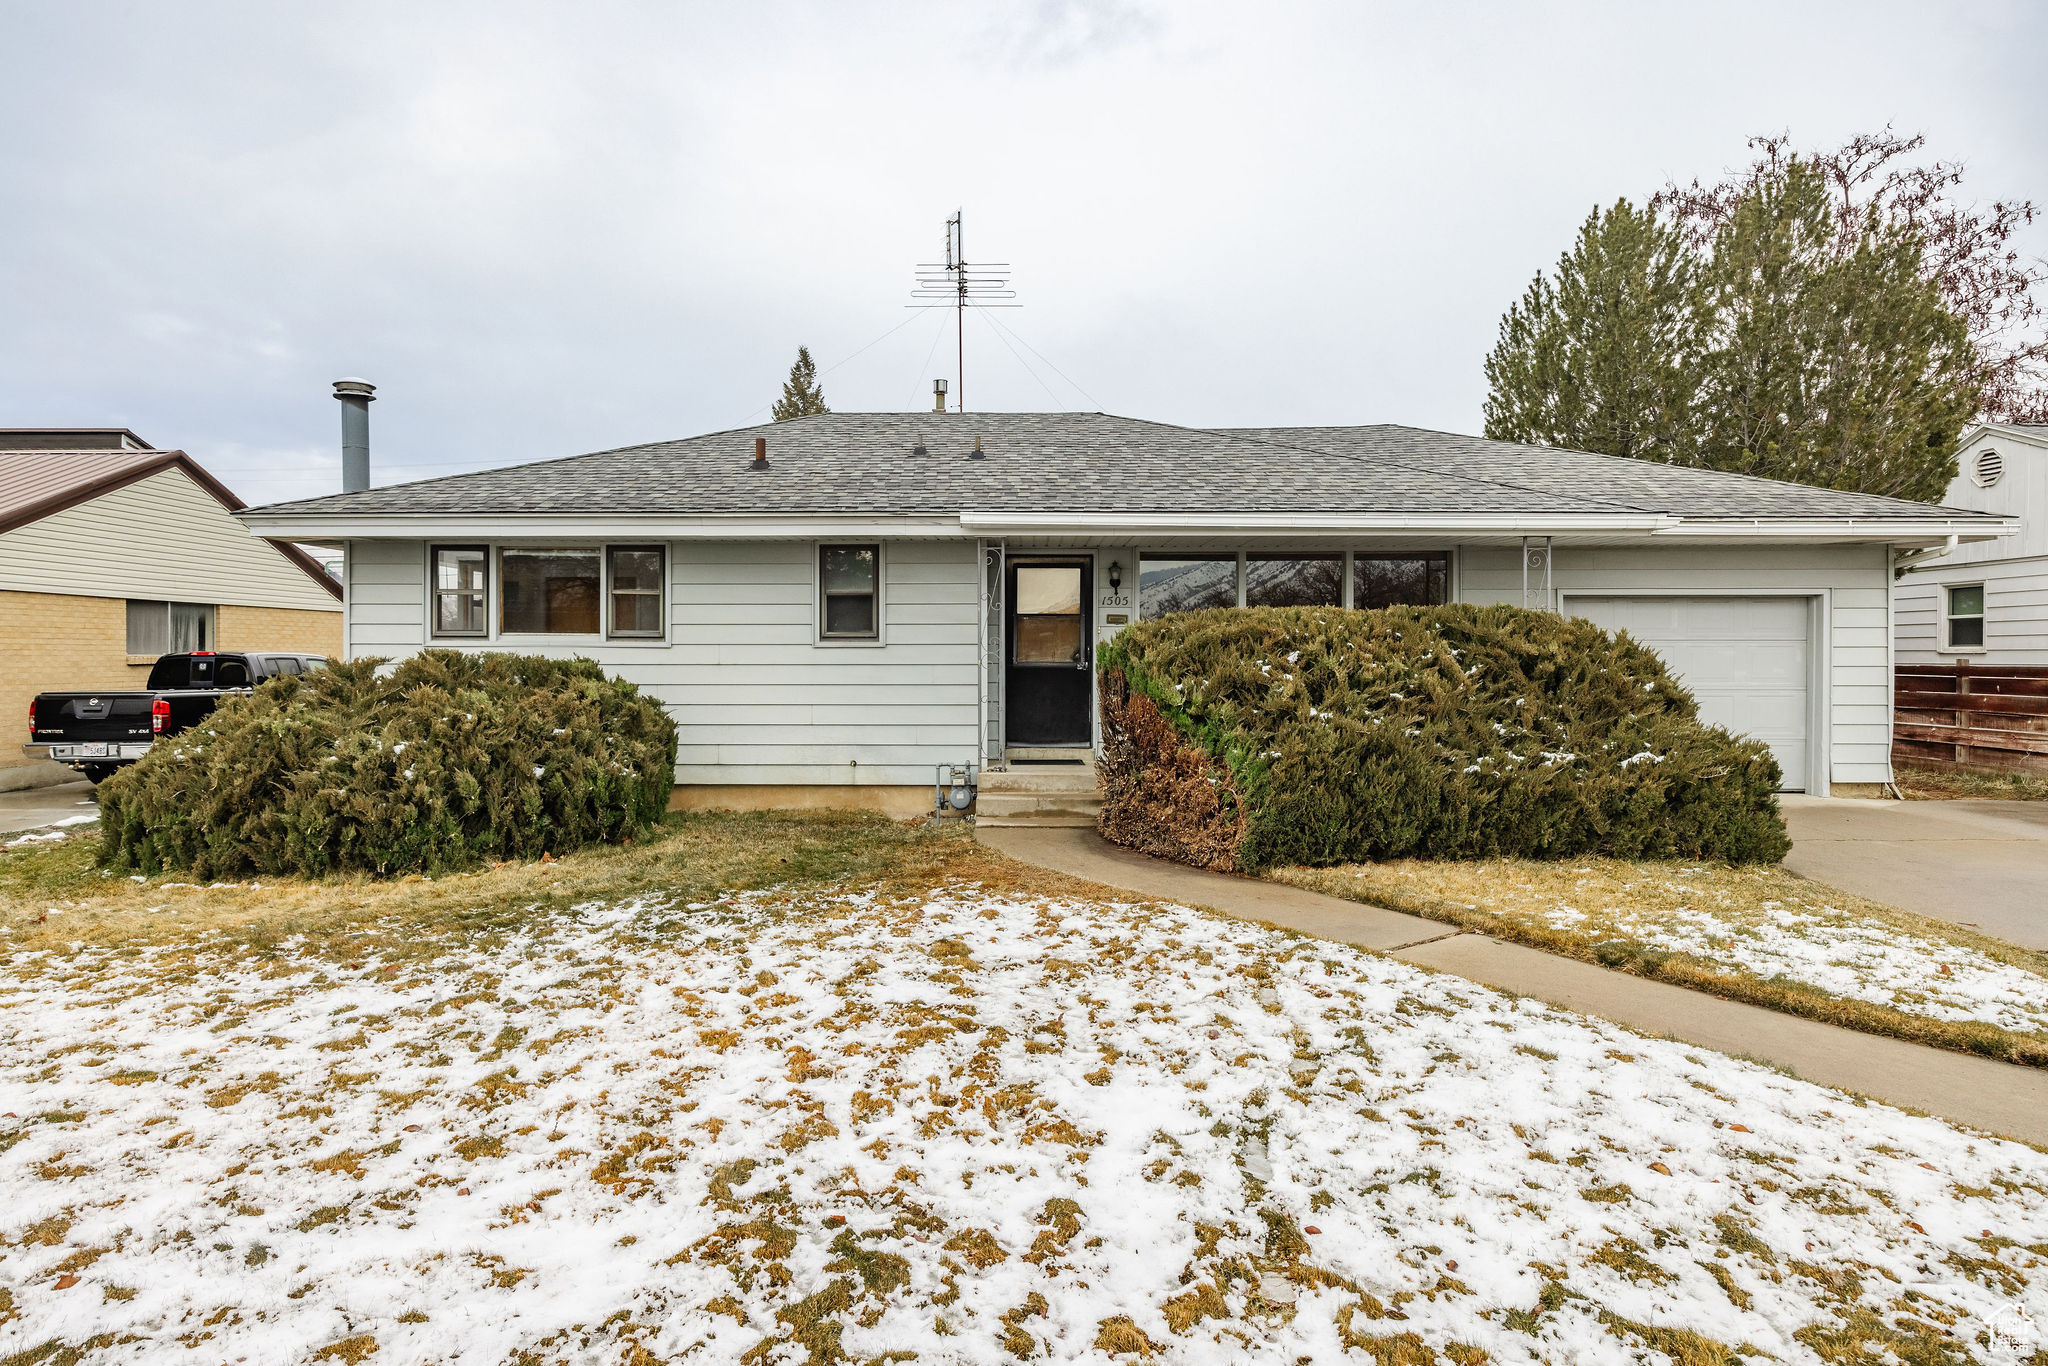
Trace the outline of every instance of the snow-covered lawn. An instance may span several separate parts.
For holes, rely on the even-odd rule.
[[[1639,966],[1644,956],[1682,955],[1706,971],[1767,986],[1789,987],[1938,1022],[1983,1024],[2048,1045],[2048,956],[1881,906],[1772,868],[1695,867],[1600,859],[1552,865],[1505,860],[1450,864],[1404,861],[1323,869],[1280,870],[1284,881],[1414,910],[1622,965]]]
[[[951,1361],[1060,1360],[1482,1362],[1786,1361],[2039,1362],[2048,1350],[2048,1156],[1360,952],[1174,908],[1037,898],[958,883],[916,894],[768,892],[684,907],[657,896],[542,915],[509,940],[451,927],[424,953],[336,960],[305,944],[7,951],[0,1042],[0,1355],[69,1348],[90,1362]]]

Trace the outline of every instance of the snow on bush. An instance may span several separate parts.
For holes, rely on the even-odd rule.
[[[919,896],[753,894],[712,905],[589,905],[494,945],[455,930],[393,959],[334,960],[306,946],[11,954],[0,1056],[0,1354],[79,1352],[81,1360],[709,1361],[1029,1360],[1555,1362],[1875,1360],[2025,1362],[2048,1345],[2048,1156],[1374,956],[1173,908],[1027,899],[958,886]]]
[[[1202,866],[1249,869],[1395,858],[1558,857],[1597,852],[1632,858],[1677,857],[1775,863],[1789,847],[1773,794],[1781,774],[1766,745],[1699,722],[1695,702],[1649,650],[1579,619],[1506,607],[1457,604],[1353,612],[1322,608],[1232,609],[1178,613],[1131,627],[1099,652],[1104,739],[1102,830],[1114,840]]]
[[[439,873],[493,858],[529,858],[634,834],[661,817],[672,789],[676,730],[660,705],[590,661],[434,649],[386,668],[380,659],[364,659],[267,682],[248,697],[230,699],[202,723],[154,746],[149,754],[99,786],[107,863],[116,870],[179,871],[200,876]]]

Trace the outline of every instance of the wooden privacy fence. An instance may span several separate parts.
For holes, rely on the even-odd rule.
[[[1894,758],[2048,772],[2048,667],[2026,666],[1992,667],[1962,663],[1954,665],[1898,665],[1895,672]]]

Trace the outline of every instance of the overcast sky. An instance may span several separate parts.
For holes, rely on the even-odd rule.
[[[129,426],[157,446],[186,448],[254,504],[339,487],[337,376],[374,380],[372,475],[378,484],[763,422],[799,341],[811,346],[836,409],[920,409],[954,364],[951,314],[906,312],[916,263],[937,259],[947,215],[965,209],[968,257],[1010,261],[1022,308],[996,315],[1027,347],[968,317],[968,408],[1085,408],[1198,425],[1399,422],[1477,432],[1486,354],[1502,311],[1565,247],[1590,206],[1741,164],[1748,134],[1786,129],[1809,147],[1889,124],[1968,164],[1975,196],[2048,199],[2048,5],[1784,5],[1149,4],[1134,0],[948,5],[90,3],[0,0],[9,57],[0,90],[0,425]]]

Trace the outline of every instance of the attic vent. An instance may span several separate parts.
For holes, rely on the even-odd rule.
[[[1978,452],[1975,458],[1972,476],[1974,483],[1980,487],[1990,487],[1996,484],[2003,475],[2003,457],[1996,448],[1987,448]]]

